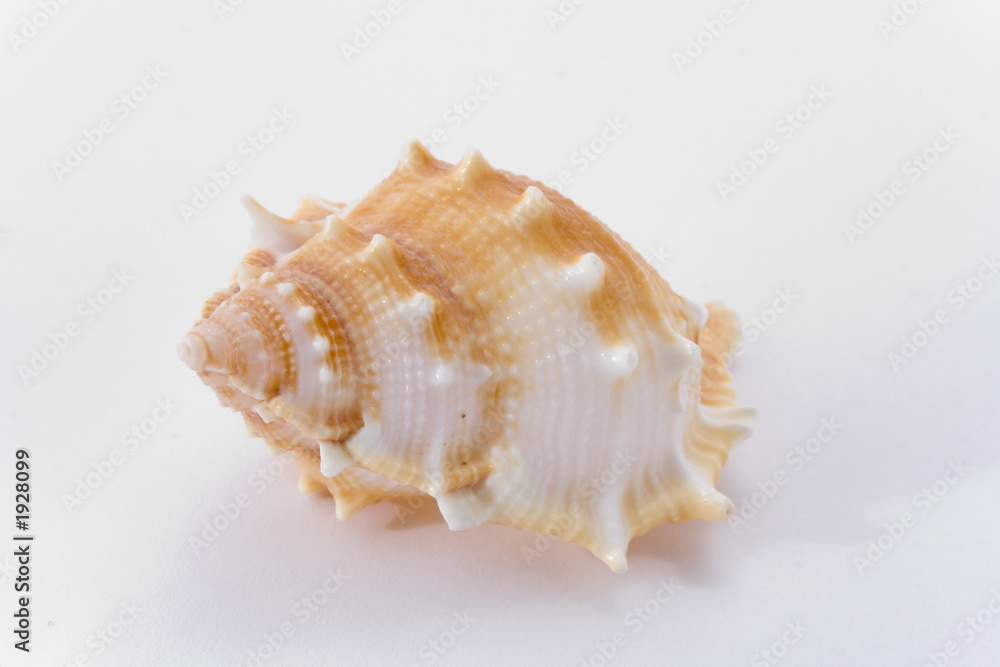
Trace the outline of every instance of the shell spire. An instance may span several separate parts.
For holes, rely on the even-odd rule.
[[[737,405],[727,364],[740,330],[734,314],[716,303],[703,307],[678,295],[630,245],[575,203],[535,180],[493,168],[476,149],[467,151],[455,166],[437,160],[417,141],[407,146],[396,170],[351,207],[308,197],[290,219],[280,217],[247,200],[254,221],[253,244],[229,286],[210,297],[199,320],[177,348],[180,358],[276,452],[292,451],[300,467],[300,488],[307,492],[325,489],[335,497],[336,516],[345,519],[373,502],[433,497],[450,529],[464,530],[489,522],[557,536],[585,547],[616,572],[626,571],[629,540],[663,523],[726,517],[733,505],[715,486],[731,448],[749,435],[753,411]]]

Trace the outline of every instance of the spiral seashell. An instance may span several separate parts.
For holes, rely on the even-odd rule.
[[[373,502],[426,495],[435,499],[451,530],[462,530],[489,522],[555,535],[584,546],[615,571],[625,571],[629,539],[665,522],[724,518],[733,504],[714,487],[731,447],[748,435],[752,411],[736,406],[724,355],[739,333],[734,314],[717,304],[702,306],[678,296],[643,258],[610,229],[561,194],[525,177],[494,169],[473,149],[455,166],[433,158],[421,144],[410,144],[394,173],[352,207],[310,198],[288,219],[277,217],[250,200],[253,246],[238,266],[232,284],[209,299],[200,319],[179,345],[179,356],[276,452],[292,451],[300,465],[302,490],[327,489],[335,498],[337,517],[344,519]]]

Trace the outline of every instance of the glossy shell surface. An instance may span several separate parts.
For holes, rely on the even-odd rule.
[[[292,451],[299,462],[303,490],[327,489],[335,498],[337,517],[346,518],[370,503],[421,495],[433,496],[450,528],[463,531],[488,521],[552,535],[583,545],[617,572],[626,569],[625,551],[631,538],[665,522],[723,518],[733,505],[714,487],[731,447],[748,435],[752,411],[736,406],[724,360],[739,331],[733,313],[714,303],[705,307],[677,295],[651,266],[613,231],[564,196],[531,179],[492,168],[477,151],[469,151],[456,166],[435,159],[417,142],[406,150],[396,171],[350,208],[311,197],[288,219],[271,214],[251,200],[253,246],[238,266],[232,284],[209,298],[200,320],[179,345],[179,355],[275,452]]]

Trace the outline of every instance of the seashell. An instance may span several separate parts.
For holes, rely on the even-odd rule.
[[[550,534],[583,545],[615,571],[625,571],[629,539],[665,522],[724,518],[733,504],[714,487],[732,446],[749,435],[753,411],[735,405],[726,353],[739,334],[735,316],[718,303],[704,307],[677,295],[642,257],[610,229],[562,195],[526,177],[494,169],[473,149],[455,166],[433,158],[422,145],[413,142],[391,176],[351,207],[310,198],[287,220],[248,200],[254,244],[237,268],[231,284],[209,299],[199,320],[179,345],[179,356],[217,393],[222,404],[242,413],[249,431],[276,452],[292,451],[300,465],[302,491],[330,490],[341,520],[374,502],[432,496],[451,530],[463,530],[489,522]]]

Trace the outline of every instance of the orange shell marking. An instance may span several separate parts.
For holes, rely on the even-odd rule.
[[[336,500],[337,517],[345,518],[371,503],[426,494],[434,498],[451,529],[460,530],[491,522],[555,535],[586,547],[616,571],[625,571],[629,539],[665,522],[723,518],[733,507],[714,487],[731,447],[748,435],[753,411],[736,406],[723,354],[739,335],[734,315],[720,305],[702,306],[682,298],[617,234],[565,197],[538,182],[491,167],[477,151],[469,151],[456,166],[435,159],[417,142],[407,149],[395,172],[351,208],[310,197],[289,220],[273,215],[249,199],[254,245],[236,270],[232,284],[209,298],[199,321],[178,347],[180,356],[275,452],[292,451],[300,465],[303,491],[327,488]]]

